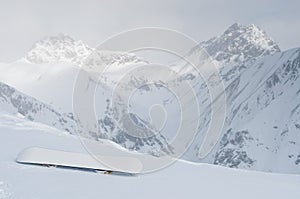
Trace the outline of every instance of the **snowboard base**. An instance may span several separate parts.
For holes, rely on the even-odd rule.
[[[97,156],[97,159],[91,155],[87,154],[68,152],[34,147],[26,149],[19,154],[16,161],[23,164],[36,165],[50,167],[64,168],[81,170],[86,171],[102,172],[105,174],[119,173],[120,174],[124,173],[132,174],[136,174],[140,173],[143,167],[141,163],[138,159],[130,157],[123,157],[101,156]],[[100,162],[108,163],[105,165]]]

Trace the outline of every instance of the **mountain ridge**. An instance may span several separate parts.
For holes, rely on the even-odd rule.
[[[201,124],[203,128],[199,130],[195,140],[184,158],[191,161],[212,163],[229,167],[277,172],[290,172],[295,173],[299,172],[300,154],[297,153],[299,147],[297,130],[300,122],[297,118],[300,105],[295,100],[299,95],[300,91],[297,87],[299,79],[299,61],[298,55],[300,47],[282,52],[277,44],[263,31],[253,25],[245,26],[238,24],[233,24],[220,36],[201,43],[192,50],[193,55],[197,57],[198,50],[204,48],[219,65],[221,77],[225,85],[227,98],[228,113],[222,137],[211,155],[204,160],[199,159],[198,152],[210,120],[211,113],[208,111],[201,115]],[[37,59],[33,56],[29,60],[30,64],[26,65],[30,70],[24,72],[36,71],[36,67],[56,70],[66,67],[67,76],[74,75],[77,71],[69,70],[66,64],[58,64],[54,62],[66,62],[79,65],[89,63],[87,66],[94,67],[104,64],[121,65],[140,63],[144,61],[133,55],[110,52],[106,53],[95,51],[91,48],[79,43],[80,47],[87,50],[80,54],[81,58],[77,58],[75,40],[64,35],[60,38],[66,41],[66,47],[61,47],[61,41],[53,38],[46,46],[40,45],[35,49],[37,54],[42,51],[42,59]],[[160,155],[148,149],[168,149],[164,139],[155,140],[139,139],[124,136],[127,132],[121,132],[112,118],[114,111],[110,105],[109,93],[104,89],[100,90],[103,101],[103,107],[104,113],[99,120],[102,138],[110,139],[132,150]],[[209,92],[205,88],[205,83],[200,77],[187,73],[181,79],[173,80],[178,84],[187,79],[193,85],[200,102],[200,107],[209,106]],[[0,66],[2,80],[9,81],[24,65],[16,65]],[[66,84],[66,78],[54,79],[42,71],[34,77],[33,82],[38,83],[49,77],[49,82],[54,81],[60,85]],[[265,160],[267,156],[274,161],[283,162],[274,167]],[[285,101],[293,101],[285,110],[281,109]],[[141,108],[145,105],[146,100],[151,100],[151,96],[141,101]],[[212,76],[208,80],[213,84],[219,84],[222,82],[216,82]],[[172,100],[165,100],[164,107],[170,106]],[[279,122],[278,113],[286,116]],[[24,85],[19,78],[16,85]],[[136,80],[147,83],[147,78]],[[53,48],[47,49],[48,44],[54,44]],[[105,81],[104,83],[115,87],[115,83],[111,84]],[[58,52],[62,52],[62,57],[56,56]],[[90,62],[85,62],[80,59],[89,60],[90,57]],[[93,54],[88,55],[90,48]],[[137,117],[139,121],[146,119]],[[73,80],[67,81],[72,85]],[[147,87],[148,92],[153,88]],[[279,146],[283,144],[287,149]],[[52,57],[51,51],[55,52]],[[43,74],[40,78],[34,79]],[[172,131],[172,127],[167,130]],[[30,51],[31,55],[35,54]]]
[[[236,64],[240,64],[251,59],[256,59],[266,55],[281,51],[280,48],[271,37],[268,36],[266,32],[262,30],[258,27],[252,24],[248,26],[242,25],[238,23],[235,23],[226,30],[220,36],[214,37],[206,41],[201,42],[198,47],[204,48],[210,56],[214,59],[220,62],[221,65]]]

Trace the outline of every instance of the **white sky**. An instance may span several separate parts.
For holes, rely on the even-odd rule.
[[[25,55],[35,41],[47,36],[57,34],[62,32],[86,42],[91,46],[95,46],[108,37],[126,30],[139,27],[150,26],[169,28],[182,32],[192,37],[198,41],[207,40],[213,36],[221,34],[227,27],[236,22],[248,25],[252,23],[262,28],[279,44],[282,49],[286,49],[300,46],[300,0],[228,0],[224,1],[206,0],[136,0],[129,1],[123,0],[21,0],[0,0],[0,62],[13,61]]]

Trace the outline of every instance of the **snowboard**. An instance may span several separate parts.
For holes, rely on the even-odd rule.
[[[108,174],[112,172],[117,172],[133,174],[137,174],[141,172],[143,168],[143,166],[139,159],[131,157],[125,157],[106,156],[98,155],[94,156],[89,154],[61,151],[42,148],[34,147],[23,150],[20,154],[19,154],[16,161],[23,164],[30,164],[47,166],[60,167],[79,169],[98,171],[104,171],[105,174]]]

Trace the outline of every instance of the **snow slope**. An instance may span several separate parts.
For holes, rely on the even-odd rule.
[[[218,74],[216,73],[210,77],[208,83],[214,85],[224,84],[227,101],[226,106],[227,115],[220,141],[210,155],[204,159],[200,158],[199,151],[206,132],[210,125],[211,109],[204,109],[210,105],[209,92],[202,78],[194,74],[185,73],[189,81],[194,87],[197,93],[200,109],[205,110],[200,116],[200,128],[194,141],[184,158],[191,161],[200,162],[205,162],[237,168],[274,172],[300,173],[299,160],[300,156],[299,111],[299,99],[300,49],[296,48],[281,52],[278,46],[261,30],[253,25],[245,26],[234,24],[225,31],[222,35],[202,43],[191,51],[188,58],[200,63],[202,57],[198,46],[202,46],[208,51],[218,67],[223,81],[219,81],[215,78]]]
[[[266,56],[255,61],[233,79],[225,82],[227,101],[227,115],[223,130],[222,137],[215,150],[210,156],[203,160],[198,157],[198,150],[203,139],[202,135],[208,127],[208,123],[203,123],[198,135],[189,151],[186,158],[193,161],[203,161],[226,166],[240,168],[245,168],[275,172],[284,172],[299,173],[300,142],[299,125],[299,96],[300,52],[299,48]],[[206,91],[199,89],[199,99],[207,98]],[[209,121],[209,110],[202,115]],[[196,85],[199,81],[197,80],[192,83]]]
[[[80,141],[75,137],[51,127],[12,116],[2,111],[0,117],[0,140],[5,140],[5,142],[1,142],[0,149],[2,152],[0,155],[0,199],[13,198],[13,199],[26,198],[88,198],[152,198],[193,198],[197,197],[212,198],[228,198],[232,199],[239,198],[249,199],[256,198],[283,198],[296,199],[300,197],[300,178],[296,175],[291,175],[275,174],[229,169],[217,166],[179,161],[169,167],[154,173],[135,176],[105,175],[91,172],[66,169],[51,168],[16,164],[15,159],[20,151],[27,147],[36,146],[68,151],[85,153]]]
[[[73,134],[77,133],[75,120],[72,113],[67,114],[55,109],[54,107],[46,104],[36,99],[24,94],[9,86],[5,84],[0,82],[0,110],[5,111],[11,114],[11,115],[15,115],[21,118],[25,118],[31,121],[39,122],[56,128]]]
[[[0,111],[6,111],[12,115],[16,115],[22,118],[41,123],[47,125],[52,126],[60,130],[66,131],[72,134],[81,135],[84,137],[95,140],[102,138],[108,139],[112,140],[129,149],[136,149],[137,147],[147,153],[153,153],[153,151],[160,147],[165,147],[167,144],[162,136],[153,137],[152,140],[148,138],[147,142],[152,145],[145,145],[135,138],[117,129],[109,134],[98,132],[94,132],[87,134],[78,127],[82,123],[75,118],[73,112],[65,112],[58,108],[53,105],[49,105],[25,94],[6,84],[0,82]],[[109,115],[103,115],[104,119],[99,120],[99,123],[107,125],[114,124],[110,120]],[[103,106],[106,107],[106,98],[103,97]],[[72,101],[72,94],[71,96],[68,96],[70,101]],[[48,92],[48,96],[54,93],[52,92]],[[62,98],[59,99],[65,98],[64,95],[60,95]],[[99,92],[99,96],[103,94],[102,92]],[[143,124],[143,121],[140,122]],[[106,110],[105,108],[102,109]]]

